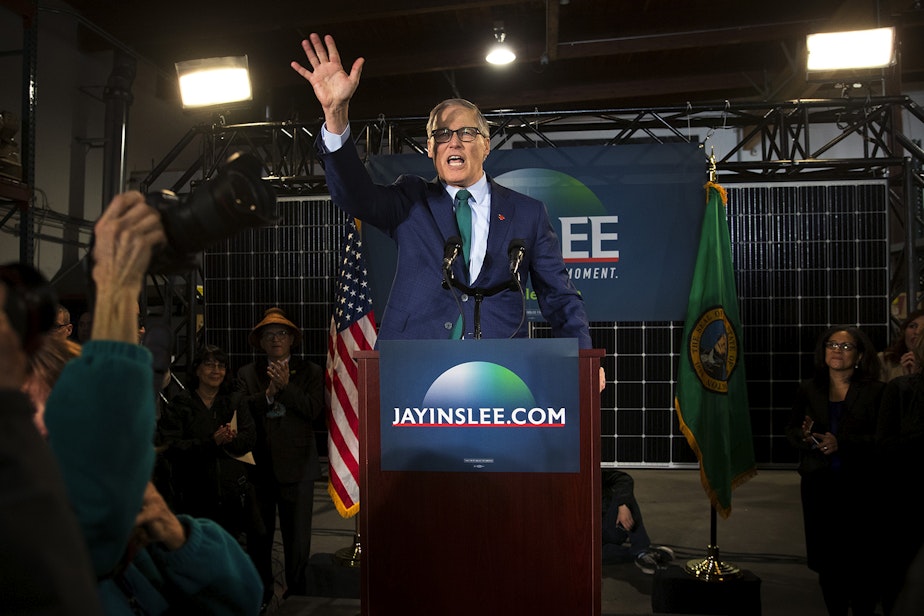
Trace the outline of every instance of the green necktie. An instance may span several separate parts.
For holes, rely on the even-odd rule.
[[[465,189],[461,189],[456,193],[455,200],[455,214],[463,244],[462,248],[464,260],[467,269],[470,262],[470,252],[472,220],[471,208],[469,204],[469,200],[471,193]]]
[[[471,196],[470,192],[464,189],[460,189],[456,194],[455,199],[455,213],[456,219],[463,245],[462,247],[464,260],[466,268],[466,279],[468,275],[468,269],[471,238],[471,208],[468,201]],[[462,316],[460,315],[451,333],[451,339],[461,339],[462,335]]]

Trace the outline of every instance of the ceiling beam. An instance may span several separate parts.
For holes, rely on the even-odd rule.
[[[618,37],[604,39],[577,41],[566,41],[559,43],[559,58],[566,59],[647,52],[670,51],[771,41],[805,35],[824,22],[816,18],[767,24],[720,27],[687,31]]]
[[[560,5],[559,0],[546,0],[546,19],[545,42],[545,62],[554,62],[558,57],[559,21],[559,9]]]

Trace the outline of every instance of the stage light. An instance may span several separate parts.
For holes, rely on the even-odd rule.
[[[183,109],[208,107],[252,100],[252,93],[247,56],[228,56],[177,62],[176,67],[181,94]]]
[[[516,59],[516,55],[510,46],[505,42],[506,34],[502,24],[494,26],[494,34],[496,41],[494,45],[489,51],[485,58],[488,63],[499,65],[504,65],[512,63]]]
[[[894,41],[895,37],[895,29],[891,27],[856,31],[821,33],[807,35],[807,72],[814,73],[826,71],[880,69],[893,65],[895,61]]]

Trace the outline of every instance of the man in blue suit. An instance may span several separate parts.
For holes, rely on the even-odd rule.
[[[433,339],[457,337],[472,338],[478,325],[483,338],[527,337],[521,293],[513,286],[490,296],[487,292],[510,283],[513,268],[522,286],[528,273],[545,319],[550,323],[554,337],[577,337],[580,348],[591,348],[587,318],[582,299],[570,280],[562,258],[560,245],[543,203],[499,185],[486,175],[482,166],[491,149],[488,123],[475,105],[463,99],[448,99],[432,109],[427,126],[429,156],[433,161],[438,177],[432,181],[406,174],[388,187],[374,184],[365,169],[349,136],[349,102],[358,87],[364,59],[358,58],[347,75],[332,37],[313,34],[302,43],[310,68],[293,61],[292,68],[310,82],[326,117],[318,145],[332,199],[342,210],[381,229],[396,241],[398,248],[397,269],[378,335],[380,339]],[[486,291],[480,310],[480,324],[475,322],[475,299],[461,292],[458,303],[453,292],[443,287],[445,248],[449,239],[468,230],[457,224],[455,209],[471,206],[471,244],[451,265],[452,276],[472,289]],[[518,245],[525,247],[518,268],[511,266],[511,250]],[[465,331],[459,330],[460,303]]]

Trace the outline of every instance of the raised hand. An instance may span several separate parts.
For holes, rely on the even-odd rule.
[[[121,288],[128,286],[140,292],[143,279],[151,258],[153,248],[166,241],[160,217],[156,210],[146,204],[143,195],[135,190],[115,196],[95,225],[95,242],[93,252],[95,263],[93,277],[99,287],[110,286]]]
[[[308,40],[303,40],[302,44],[310,69],[295,61],[291,62],[291,67],[312,85],[316,97],[324,111],[328,131],[341,135],[348,125],[348,110],[349,102],[358,87],[364,61],[362,57],[355,60],[348,75],[344,69],[333,36],[325,35],[323,41],[318,34],[312,33]]]
[[[154,248],[166,241],[159,213],[145,202],[144,197],[139,191],[129,191],[115,196],[94,227],[93,268],[92,275],[97,288],[93,322],[92,338],[138,343],[138,299]]]
[[[913,352],[909,351],[904,353],[900,359],[900,362],[904,369],[904,374],[912,374],[918,371],[917,361]]]

